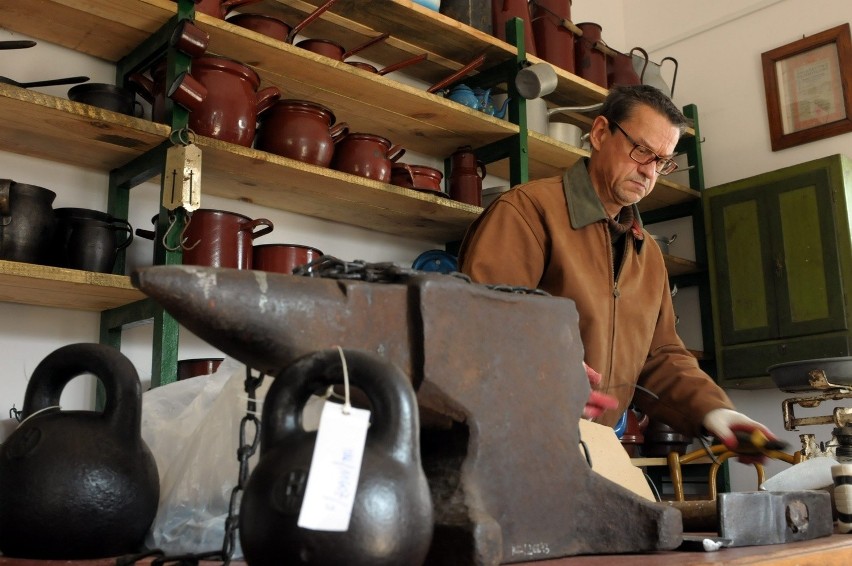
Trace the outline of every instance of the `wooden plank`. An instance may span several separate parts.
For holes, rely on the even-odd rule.
[[[144,298],[144,294],[131,285],[129,277],[117,275],[51,267],[33,264],[0,260],[0,301],[79,310],[100,311],[125,305]]]
[[[167,138],[169,130],[167,126],[113,112],[6,84],[0,84],[0,121],[4,125],[0,130],[0,148],[25,155],[83,167],[107,171],[124,164],[136,156],[160,144]]]
[[[203,148],[203,192],[253,203],[406,237],[442,242],[460,239],[467,227],[481,213],[481,208],[458,202],[429,193],[416,191],[376,181],[207,138],[199,137],[198,143]]]

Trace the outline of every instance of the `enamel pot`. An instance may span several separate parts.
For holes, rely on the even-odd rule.
[[[296,35],[300,33],[306,26],[315,20],[337,0],[327,0],[294,26],[291,26],[282,20],[265,14],[242,13],[227,18],[227,22],[287,43],[292,43]]]
[[[39,186],[17,183],[9,179],[0,179],[0,259],[22,262],[37,263],[44,263],[47,259],[55,225],[52,204],[56,196],[54,192]]]
[[[272,222],[264,218],[253,219],[238,213],[212,209],[199,209],[193,212],[184,230],[182,247],[183,251],[182,260],[183,265],[192,265],[241,269],[252,269],[252,248],[254,240],[273,231]],[[150,240],[163,238],[160,234],[153,231],[136,229],[136,235]],[[158,217],[154,216],[151,221],[156,225]]]
[[[189,124],[190,129],[197,134],[248,147],[253,144],[258,116],[270,108],[280,97],[280,90],[273,85],[258,91],[260,79],[257,73],[249,67],[236,61],[222,57],[204,56],[193,61],[191,76],[205,88],[207,95],[201,100],[191,97],[186,101],[180,100],[190,109]],[[173,94],[183,78],[178,77],[168,94],[174,98]]]
[[[256,141],[256,148],[265,151],[300,161],[326,167],[331,163],[335,148],[335,141],[348,133],[348,124],[344,122],[335,124],[335,117],[331,110],[319,104],[302,100],[278,100],[262,118]]]
[[[458,148],[450,157],[451,165],[451,171],[449,179],[449,195],[451,199],[476,206],[482,206],[482,181],[487,173],[484,163],[478,159],[469,145]]]
[[[537,55],[535,37],[531,22],[528,0],[492,0],[491,4],[492,8],[492,35],[506,42],[506,23],[513,18],[517,17],[523,20],[525,50],[528,55]]]
[[[325,39],[306,39],[299,42],[296,46],[338,61],[343,61],[349,57],[375,44],[385,40],[390,36],[387,32],[370,39],[356,47],[348,51],[341,45],[333,41]]]
[[[398,163],[392,166],[392,174],[391,183],[398,186],[424,191],[444,194],[441,184],[443,177],[443,173],[437,169],[431,167],[401,163]]]
[[[253,246],[253,254],[252,269],[283,274],[292,274],[295,268],[309,263],[320,258],[324,252],[309,246],[284,243],[280,244],[266,244]]]
[[[602,33],[602,28],[599,24],[588,22],[577,24],[577,26],[584,34],[575,38],[575,73],[582,78],[604,88],[607,88],[607,72],[606,57],[603,51],[599,49],[597,44],[601,41]]]
[[[530,4],[531,18],[537,56],[573,74],[575,66],[574,55],[574,34],[560,23],[564,20],[571,21],[571,10],[572,0],[538,0]]]
[[[261,0],[196,0],[194,9],[196,13],[203,13],[223,20],[227,14],[232,10],[240,7],[259,2]]]
[[[349,133],[337,142],[331,165],[333,169],[388,183],[391,178],[392,164],[405,153],[405,149],[397,145],[392,145],[389,140],[377,135],[366,133]]]

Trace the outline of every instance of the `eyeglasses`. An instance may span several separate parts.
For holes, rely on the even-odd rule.
[[[611,121],[633,146],[629,155],[631,159],[640,164],[643,165],[655,162],[655,169],[658,174],[665,176],[675,171],[678,166],[676,162],[669,158],[665,158],[658,155],[650,149],[638,143],[615,121]]]

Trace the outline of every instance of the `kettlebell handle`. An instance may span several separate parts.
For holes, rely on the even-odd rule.
[[[412,453],[412,446],[418,446],[419,418],[414,391],[409,379],[397,366],[373,354],[362,350],[344,349],[350,385],[361,389],[371,404],[371,424],[367,439],[367,446],[379,449],[399,462],[407,463],[420,458]],[[342,363],[338,349],[328,349],[315,352],[299,358],[277,375],[265,398],[261,429],[261,455],[284,442],[294,441],[306,434],[301,424],[302,411],[311,395],[343,382]]]
[[[36,412],[49,407],[58,406],[63,389],[72,379],[80,375],[91,373],[101,381],[105,392],[105,401],[102,418],[110,424],[116,433],[131,442],[138,441],[141,429],[141,386],[136,369],[127,357],[113,347],[95,343],[77,343],[64,346],[52,352],[41,361],[34,370],[26,391],[21,417],[25,419]]]

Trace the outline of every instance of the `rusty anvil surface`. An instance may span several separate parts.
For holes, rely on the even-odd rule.
[[[362,349],[394,362],[412,378],[420,407],[448,416],[454,425],[447,431],[421,431],[423,464],[432,491],[436,525],[428,562],[439,564],[499,564],[582,554],[625,553],[677,548],[683,537],[679,511],[644,499],[593,472],[579,450],[579,419],[589,393],[574,302],[561,298],[500,292],[447,275],[422,273],[399,283],[377,283],[186,266],[156,266],[135,271],[131,281],[189,330],[227,354],[256,369],[274,374],[302,355],[333,346]]]

